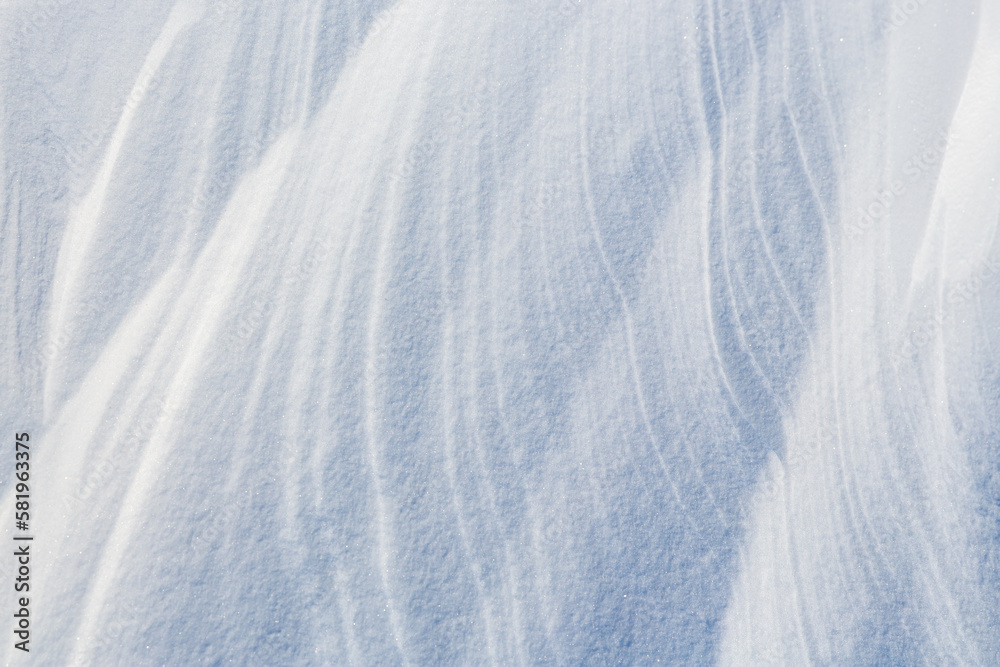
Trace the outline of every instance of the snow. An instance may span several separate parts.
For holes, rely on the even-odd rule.
[[[750,2],[552,0],[536,3],[178,1],[137,3],[23,0],[0,7],[0,146],[3,222],[0,244],[3,434],[31,432],[31,654],[3,645],[3,664],[137,665],[238,664],[1000,664],[1000,249],[996,235],[1000,214],[1000,1]],[[15,537],[13,442],[0,467],[0,537]],[[0,557],[0,616],[14,619],[16,560]]]

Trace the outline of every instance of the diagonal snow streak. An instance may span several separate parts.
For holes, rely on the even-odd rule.
[[[134,117],[146,94],[152,80],[157,74],[162,62],[180,33],[200,18],[204,12],[203,0],[179,0],[173,7],[161,31],[142,64],[135,84],[127,99],[92,184],[81,201],[74,206],[64,233],[52,282],[52,308],[49,326],[50,336],[56,336],[66,328],[75,293],[75,285],[84,278],[81,274],[97,228],[113,174]],[[50,388],[45,394],[45,412],[49,415],[54,408],[52,392]],[[46,387],[57,387],[60,378],[50,372],[46,379]]]
[[[183,405],[190,403],[199,368],[203,366],[217,332],[224,305],[234,292],[267,213],[273,204],[298,142],[298,132],[293,132],[280,140],[262,166],[235,195],[215,234],[194,266],[176,306],[176,316],[167,325],[158,345],[154,345],[150,362],[165,354],[179,354],[179,362],[167,389],[166,400],[168,404]],[[143,508],[175,442],[169,421],[156,428],[143,453],[106,546],[96,575],[90,586],[76,637],[71,663],[86,660],[96,624],[106,599],[112,594],[123,555],[141,520]],[[114,384],[98,377],[93,384]],[[194,322],[187,321],[189,311],[193,316]],[[227,267],[226,271],[217,271],[218,266]]]

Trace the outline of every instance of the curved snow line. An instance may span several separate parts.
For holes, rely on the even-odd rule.
[[[299,140],[300,128],[295,127],[277,141],[263,163],[238,189],[193,269],[168,325],[147,359],[146,364],[168,357],[180,358],[169,385],[166,398],[168,405],[183,406],[190,403],[196,378],[200,373],[229,301],[239,286],[242,274],[258,242],[265,218],[274,204]],[[150,438],[125,497],[111,534],[105,545],[97,573],[89,586],[70,662],[82,662],[88,657],[104,603],[114,587],[122,558],[142,518],[142,513],[151,492],[158,482],[166,459],[173,447],[171,423],[159,424]],[[101,377],[102,368],[94,367],[95,384],[114,384],[114,379]],[[141,327],[145,322],[130,320],[127,325]],[[220,271],[218,267],[227,267],[229,271]]]
[[[1000,19],[1000,3],[983,1],[978,36],[961,98],[953,119],[926,231],[912,269],[908,306],[913,307],[916,291],[935,271],[939,255],[941,284],[946,284],[967,278],[985,262],[995,236],[1000,208],[1000,190],[997,186],[997,176],[1000,172],[1000,130],[997,125],[996,113],[1000,106]]]
[[[60,246],[53,280],[49,329],[51,337],[57,335],[68,323],[68,316],[85,260],[99,224],[100,217],[109,188],[112,175],[137,109],[146,95],[151,82],[180,32],[200,19],[204,12],[203,0],[180,0],[172,9],[165,24],[149,51],[122,111],[93,183],[81,202],[71,212]],[[44,396],[44,413],[47,417],[52,411],[53,392],[58,385],[56,373],[58,363],[51,363],[46,374]]]

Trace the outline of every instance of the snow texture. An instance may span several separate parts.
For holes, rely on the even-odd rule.
[[[2,228],[0,539],[14,543],[13,433],[32,434],[32,653],[12,647],[14,557],[0,557],[0,656],[9,665],[475,665],[479,664],[1000,665],[1000,0],[582,0],[488,1],[13,0],[0,5],[0,137]]]

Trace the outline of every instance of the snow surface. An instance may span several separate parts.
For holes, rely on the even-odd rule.
[[[32,433],[32,653],[13,649],[14,557],[0,557],[0,653],[5,664],[85,665],[1000,664],[1000,0],[577,0],[453,2],[13,0],[0,5],[0,67],[2,434],[0,537],[13,544],[13,432]]]

